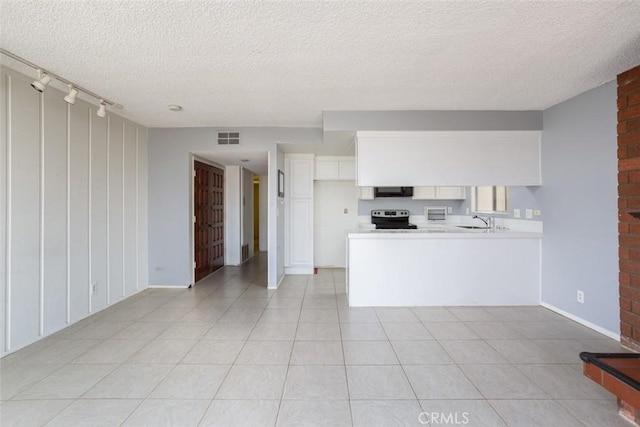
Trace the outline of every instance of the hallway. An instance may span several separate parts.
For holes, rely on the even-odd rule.
[[[277,291],[265,289],[266,254],[260,254],[241,267],[225,267],[190,289],[149,289],[1,360],[1,425],[39,425],[270,426],[326,425],[331,426],[420,426],[422,421],[434,421],[468,419],[470,425],[589,425],[628,426],[617,414],[615,398],[582,376],[579,351],[622,351],[616,342],[541,307],[347,308],[343,269],[321,270],[317,276],[286,276]]]

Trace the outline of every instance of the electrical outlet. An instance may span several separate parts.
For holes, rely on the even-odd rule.
[[[533,217],[533,213],[532,209],[526,209],[525,211],[525,215],[526,219],[532,219]]]
[[[578,290],[577,293],[577,301],[580,303],[584,303],[584,292],[580,290]]]
[[[533,211],[533,216],[540,216],[541,214],[541,210],[537,209],[536,209],[534,210]]]
[[[514,209],[513,212],[513,217],[516,218],[520,218],[521,214],[521,213],[520,209]]]
[[[447,207],[447,212],[448,214],[452,214],[452,207],[450,206]]]
[[[94,294],[97,292],[97,282],[93,282],[91,285],[91,289],[93,295]]]

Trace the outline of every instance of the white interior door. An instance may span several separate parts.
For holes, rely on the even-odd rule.
[[[356,229],[358,225],[357,203],[359,193],[354,181],[315,181],[314,186],[314,265],[318,267],[346,267],[346,234],[348,230]]]

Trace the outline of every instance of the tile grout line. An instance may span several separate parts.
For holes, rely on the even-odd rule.
[[[276,412],[276,417],[274,422],[274,426],[277,425],[280,418],[280,414],[284,398],[284,394],[288,378],[289,372],[291,365],[291,360],[295,346],[298,327],[299,326],[302,309],[304,305],[304,300],[305,296],[303,296],[302,304],[300,306],[298,317],[298,321],[295,329],[294,336],[287,366],[287,371],[286,369],[283,385],[278,404],[278,408]],[[306,295],[306,290],[308,286],[308,277],[305,283],[305,291],[303,295]]]
[[[392,349],[404,376],[404,377],[412,391],[419,409],[423,412],[425,411],[414,387],[410,380],[408,375],[406,372],[404,364],[402,364],[399,356],[389,337],[387,330],[384,328],[384,324],[379,317],[376,309],[374,307],[374,311],[380,323],[384,333],[387,338],[387,342],[388,342]],[[417,315],[410,309],[412,314],[417,317]],[[421,413],[419,413],[418,418],[420,417]],[[422,324],[422,322],[419,323]]]
[[[347,399],[350,417],[351,417],[351,424],[353,427],[354,421],[354,414],[352,405],[351,392],[349,385],[349,376],[347,368],[347,363],[346,356],[344,348],[344,339],[342,331],[342,324],[340,316],[340,310],[338,306],[337,295],[336,296],[336,306],[338,317],[338,329],[340,336],[340,342],[342,351],[343,361],[343,365],[345,377],[347,392]],[[335,280],[334,282],[334,292],[335,290]]]
[[[577,417],[563,405],[563,401],[570,400],[584,401],[589,399],[556,399],[551,396],[528,375],[521,368],[526,365],[539,365],[550,364],[556,366],[566,366],[569,374],[574,373],[568,369],[574,369],[573,366],[578,364],[574,363],[564,362],[563,352],[554,353],[559,361],[559,362],[522,363],[511,362],[508,358],[503,365],[508,365],[512,366],[523,375],[528,378],[534,383],[536,387],[543,391],[548,398],[529,399],[525,398],[519,399],[491,399],[495,401],[513,400],[520,401],[538,401],[553,402],[556,406],[563,411],[563,414],[569,414],[572,420],[575,419],[579,421]],[[525,321],[521,320],[518,322],[524,325],[531,324],[534,329],[530,329],[536,332],[528,335],[538,336],[537,338],[530,338],[524,335],[521,339],[539,347],[543,351],[547,351],[539,343],[546,340],[560,340],[565,341],[569,339],[580,343],[583,341],[573,338],[564,338],[550,337],[546,338],[540,337],[540,333],[545,333],[547,325],[538,330],[532,323],[544,323],[549,324],[550,327],[553,327],[555,323],[559,325],[563,325],[563,322],[554,320],[550,321],[540,320],[536,319],[537,314],[535,312],[531,318],[527,317]],[[343,366],[344,370],[345,378],[347,382],[347,397],[351,419],[353,424],[353,409],[351,406],[351,398],[349,385],[348,381],[347,366],[346,362],[343,332],[340,314],[341,311],[346,310],[343,307],[343,296],[337,292],[335,283],[336,279],[333,277],[334,292],[333,297],[338,316],[338,331],[340,335],[340,340],[342,352],[342,356],[344,360]],[[289,353],[289,361],[287,367],[287,371],[285,374],[285,379],[276,415],[276,421],[278,421],[282,404],[287,378],[289,374],[289,369],[292,365],[292,357],[296,342],[296,336],[299,329],[301,314],[304,309],[305,300],[310,300],[316,297],[325,297],[320,293],[315,295],[311,293],[307,294],[308,289],[308,285],[305,283],[305,290],[302,297],[302,301],[298,309],[298,321],[297,319],[291,350]],[[221,314],[213,321],[205,321],[205,323],[210,323],[211,325],[207,330],[194,340],[195,342],[194,346],[205,341],[205,337],[210,330],[217,325],[223,325],[224,323],[219,323],[220,318],[229,310],[232,308],[233,304],[241,298],[250,298],[252,294],[248,294],[242,297],[247,291],[252,290],[253,282],[254,278],[252,277],[248,279],[241,279],[245,285],[241,294],[237,296],[233,297],[233,303],[224,307]],[[142,320],[138,319],[129,320],[125,319],[118,319],[116,313],[125,306],[119,308],[109,315],[109,319],[104,315],[107,313],[101,313],[100,318],[93,321],[94,325],[96,321],[105,323],[109,322],[113,322],[117,323],[121,321],[125,321],[129,323],[129,325],[107,337],[97,338],[91,338],[92,334],[86,335],[90,338],[76,338],[76,340],[82,340],[86,339],[91,340],[95,340],[99,343],[96,346],[103,342],[107,342],[112,339],[118,340],[118,338],[112,338]],[[243,350],[250,340],[251,335],[255,332],[258,325],[265,315],[266,311],[270,309],[269,304],[274,300],[273,296],[278,294],[274,293],[268,296],[267,304],[262,307],[262,310],[259,318],[254,322],[249,334],[245,340],[242,347],[236,356],[234,361],[231,365],[224,378],[220,382],[218,389],[222,386],[233,366],[237,366],[236,362],[242,350]],[[146,397],[141,399],[137,406],[130,412],[124,420],[123,423],[130,419],[145,401],[149,400],[150,401],[157,400],[149,397],[153,392],[166,378],[169,375],[176,369],[177,365],[181,364],[189,353],[193,349],[193,345],[181,358],[156,385]],[[384,327],[384,323],[380,321],[377,311],[374,308],[374,312],[378,321],[377,323],[382,326],[384,332],[386,337],[386,341],[390,344],[399,364],[403,370],[405,377],[409,383],[420,407],[422,407],[421,401],[417,397],[416,391],[411,384],[411,381],[408,380],[408,376],[404,370],[405,366],[399,361],[398,354],[389,337],[389,332]],[[21,389],[18,394],[35,384],[45,379],[67,366],[72,366],[74,361],[93,349],[95,346],[85,350],[83,354],[76,355],[72,358],[61,364],[60,364],[59,368],[50,373],[46,376],[36,381]],[[74,399],[64,399],[69,401],[68,405],[49,416],[50,421],[55,418],[75,402],[88,399],[83,399],[81,394],[81,397]],[[488,403],[488,407],[503,421],[505,420],[502,415],[492,403],[481,392],[480,394],[484,397],[481,400]],[[197,400],[209,400],[209,405],[204,410],[200,419],[200,423],[203,420],[212,404],[215,399],[216,391],[213,398],[209,399],[194,399]],[[489,344],[488,339],[478,334],[480,336],[478,340],[472,340],[475,341],[479,341],[491,348],[502,356],[502,354]],[[216,284],[222,286],[226,283],[232,280],[239,279],[239,275],[225,276],[225,282]],[[195,322],[199,322],[199,320],[192,320],[180,318],[178,319],[173,324]],[[156,309],[167,303],[171,298],[170,296],[166,298],[162,298],[162,302],[157,304],[154,309]],[[19,366],[20,363],[24,366],[28,364],[23,364],[22,358],[16,360],[11,364],[7,364],[7,366]],[[443,342],[450,341],[442,338],[437,339],[433,336],[434,340],[428,340],[434,342],[441,346]],[[46,351],[47,346],[43,346],[43,348],[36,350],[24,358],[29,357],[42,351]],[[149,340],[144,339],[146,343],[155,340],[169,329],[168,328]],[[465,321],[460,318],[461,317],[455,316],[460,320],[456,322],[464,325],[468,327],[469,320]],[[461,370],[465,364],[460,364],[453,358],[453,364]],[[88,323],[74,333],[78,333],[91,325],[93,323]],[[118,366],[114,370],[121,366],[125,365],[127,362],[125,361],[114,364]],[[132,308],[136,308],[136,304],[131,304],[133,300],[128,301],[128,306]],[[204,300],[216,291],[202,295]],[[509,324],[508,320],[497,319],[498,322]],[[17,401],[14,399],[17,394],[11,399],[7,400],[3,400],[3,404],[9,401]],[[469,382],[475,386],[475,384],[467,377],[465,372],[463,370],[463,373]],[[102,381],[102,379],[87,390],[87,392],[90,390]],[[191,306],[185,315],[187,315],[195,306]],[[221,292],[217,297],[224,298],[224,296]],[[175,400],[192,400],[188,399],[176,398]],[[61,340],[68,339],[64,336],[60,336]],[[566,333],[569,334],[572,330],[568,328]],[[452,399],[452,401],[459,400],[469,400],[467,399]],[[320,305],[319,307],[314,307],[314,309],[323,309]],[[443,346],[443,350],[450,355],[448,351]],[[227,289],[236,289],[233,285]],[[179,295],[185,295],[184,292],[180,292]],[[591,343],[582,344],[586,345],[584,346],[593,344]],[[114,303],[113,308],[118,307]],[[422,321],[418,323],[424,326]],[[110,374],[108,372],[103,379]],[[154,292],[149,295],[156,295]],[[584,340],[588,341],[588,336]],[[38,401],[43,399],[34,399]],[[594,401],[599,399],[590,399]],[[603,401],[607,401],[609,400],[601,399]],[[55,338],[52,343],[56,342]],[[142,302],[142,298],[138,298]],[[84,331],[88,333],[92,331]],[[126,339],[130,341],[134,339]],[[464,340],[455,340],[458,341],[465,341]],[[137,354],[136,350],[133,354]],[[593,338],[594,341],[597,338]],[[122,314],[127,314],[123,312]]]

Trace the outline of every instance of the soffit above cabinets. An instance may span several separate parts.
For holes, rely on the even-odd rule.
[[[358,132],[356,138],[357,159],[356,164],[357,182],[358,186],[420,186],[424,185],[451,186],[495,185],[528,186],[541,184],[540,151],[541,131],[472,131],[470,132]]]

